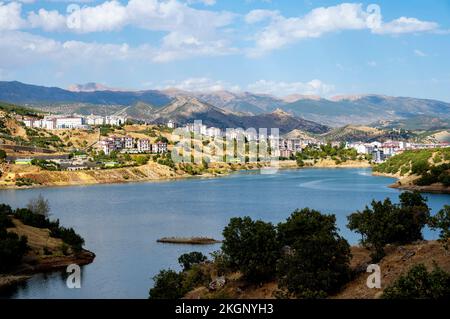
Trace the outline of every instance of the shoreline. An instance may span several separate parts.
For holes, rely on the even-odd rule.
[[[396,178],[396,182],[393,183],[387,186],[390,188],[411,191],[418,191],[423,193],[438,194],[450,194],[450,187],[446,187],[441,184],[435,184],[424,186],[413,185],[413,182],[416,178],[409,176],[405,177],[401,177],[401,176],[397,174],[393,174],[376,172],[372,172],[372,176],[383,176],[387,177]]]
[[[30,279],[35,275],[49,273],[62,270],[72,264],[76,264],[79,266],[87,265],[92,263],[96,257],[94,253],[88,250],[84,249],[81,252],[75,255],[63,256],[58,256],[46,258],[39,261],[35,265],[24,262],[14,271],[7,273],[0,274],[0,291],[16,285],[20,283],[25,282]]]
[[[30,186],[4,185],[0,185],[0,190],[20,190],[45,188],[64,187],[82,186],[105,185],[126,184],[146,182],[163,182],[178,181],[187,179],[206,178],[218,178],[228,176],[238,171],[245,171],[260,170],[266,168],[270,168],[270,166],[264,165],[257,167],[260,163],[240,164],[234,164],[235,166],[230,166],[227,164],[220,168],[226,170],[222,173],[206,173],[198,175],[190,175],[185,173],[179,174],[175,171],[169,171],[169,168],[164,168],[171,173],[167,176],[152,172],[154,176],[149,176],[125,179],[122,174],[121,177],[99,180],[90,175],[100,172],[107,174],[117,175],[124,172],[132,169],[145,170],[154,165],[153,163],[131,168],[110,169],[98,171],[88,174],[86,173],[90,171],[61,172],[41,171],[43,176],[45,174],[56,175],[62,175],[61,173],[75,177],[79,179],[62,182],[51,182],[36,184]],[[283,170],[288,169],[295,169],[334,168],[338,169],[353,168],[368,168],[373,167],[367,161],[350,161],[337,165],[328,160],[323,160],[310,166],[299,167],[294,159],[285,161],[280,161],[277,169]],[[84,174],[93,177],[89,180],[81,178]]]

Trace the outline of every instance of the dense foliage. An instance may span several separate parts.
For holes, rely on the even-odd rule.
[[[398,243],[403,244],[412,242],[416,240],[422,239],[422,228],[426,225],[429,215],[429,209],[424,198],[417,192],[405,192],[400,195],[400,204],[395,204],[388,198],[383,201],[372,201],[370,209],[367,205],[363,211],[358,211],[348,216],[348,228],[362,235],[361,243],[372,250],[372,257],[376,262],[384,256],[384,245],[392,243]]]
[[[169,269],[170,270],[161,270],[160,273],[153,278],[154,282],[154,287],[150,289],[149,294],[151,299],[178,299],[184,296],[187,291],[183,285],[183,273],[178,273],[174,271]]]
[[[278,224],[278,239],[280,244],[285,247],[285,252],[278,262],[277,271],[279,286],[286,289],[290,293],[302,298],[312,298],[325,297],[330,293],[337,291],[350,278],[350,271],[349,264],[351,255],[349,243],[339,235],[336,225],[336,219],[334,215],[324,215],[317,211],[306,208],[293,212],[286,222]]]
[[[276,268],[276,261],[278,260],[280,247],[277,238],[277,234],[275,228],[272,224],[261,221],[254,221],[249,217],[232,218],[227,226],[223,229],[223,235],[224,239],[222,247],[223,252],[227,256],[231,266],[237,269],[250,281],[257,281],[269,278],[274,276]]]
[[[178,260],[179,264],[183,267],[183,271],[186,271],[191,269],[193,265],[202,263],[203,262],[207,260],[207,257],[205,256],[200,252],[189,252],[191,253],[186,253],[180,256]]]
[[[9,216],[12,214],[12,210],[10,206],[4,204],[0,204],[0,272],[4,272],[12,269],[20,263],[24,254],[28,251],[27,238],[23,236],[19,237],[16,233],[7,232],[7,228],[14,226]]]
[[[412,267],[407,274],[403,275],[399,278],[390,286],[384,290],[382,297],[386,299],[450,299],[450,274],[437,267],[429,273],[423,263]]]
[[[298,163],[300,167],[304,160],[313,160],[326,159],[330,158],[339,164],[348,160],[356,160],[358,157],[357,151],[352,148],[347,149],[344,144],[337,146],[332,146],[330,143],[325,145],[315,146],[308,146],[302,150],[302,152],[297,153],[296,156],[297,163]]]

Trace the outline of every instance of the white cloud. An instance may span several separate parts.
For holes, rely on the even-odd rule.
[[[38,13],[33,12],[29,13],[28,19],[31,27],[38,27],[48,31],[70,31],[78,33],[102,32],[120,30],[128,25],[151,31],[160,31],[168,33],[162,38],[162,48],[154,60],[158,62],[164,62],[194,56],[208,56],[229,54],[237,52],[237,49],[232,47],[228,35],[222,28],[229,25],[236,16],[231,13],[195,9],[176,0],[161,1],[157,0],[131,0],[124,4],[114,0],[93,6],[84,6],[79,10],[66,15],[53,11],[49,12],[43,9],[39,10]],[[67,21],[74,21],[75,28],[67,28]]]
[[[378,34],[394,34],[415,33],[431,31],[437,30],[439,26],[434,22],[423,21],[413,18],[402,17],[387,23],[382,24],[379,28],[375,28],[371,31]]]
[[[61,31],[67,28],[66,22],[66,18],[64,16],[60,15],[58,11],[54,10],[48,11],[44,9],[40,9],[37,13],[33,12],[29,12],[28,16],[28,20],[30,27],[35,28],[41,28],[46,31],[57,31],[57,30]]]
[[[326,96],[332,93],[335,89],[334,85],[327,84],[317,79],[315,79],[308,82],[280,82],[264,80],[260,80],[254,83],[248,85],[248,90],[257,93],[261,93],[279,96],[284,96],[294,94],[313,95]]]
[[[119,44],[105,44],[93,42],[71,41],[62,42],[40,36],[18,31],[5,31],[0,33],[0,68],[10,68],[19,65],[21,66],[41,62],[39,61],[55,64],[77,65],[82,64],[84,65],[92,63],[107,64],[116,61],[124,60],[137,61],[151,61],[158,54],[156,49],[146,45],[131,47],[127,43]]]
[[[5,4],[0,1],[0,30],[16,30],[21,28],[25,26],[25,22],[21,16],[21,3],[13,2]]]
[[[193,92],[211,92],[227,90],[230,91],[240,91],[239,86],[230,84],[223,81],[215,80],[205,77],[201,77],[199,78],[189,78],[179,82],[173,81],[167,81],[166,85],[157,87],[157,89],[165,89],[174,88],[186,91]]]
[[[375,34],[398,34],[437,31],[439,24],[432,22],[422,21],[415,18],[402,17],[390,22],[384,23],[382,17],[380,7],[376,5],[370,5],[364,10],[362,4],[343,3],[335,6],[327,7],[322,7],[314,9],[302,17],[285,17],[277,11],[259,10],[254,10],[248,13],[245,18],[246,22],[250,24],[258,22],[266,21],[265,27],[255,35],[254,40],[256,45],[248,52],[250,56],[257,56],[269,51],[280,48],[303,39],[319,37],[327,33],[349,30],[369,30]]]
[[[416,49],[415,48],[414,53],[415,55],[421,57],[426,57],[427,55],[427,54],[420,50]]]
[[[211,6],[215,4],[216,4],[216,0],[188,0],[187,3],[190,4],[201,3],[207,6]]]

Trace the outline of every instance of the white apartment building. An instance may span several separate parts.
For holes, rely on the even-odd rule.
[[[68,129],[79,128],[83,126],[84,119],[81,117],[59,117],[57,118],[56,119],[56,128],[59,129]]]
[[[103,125],[105,123],[105,119],[104,117],[91,114],[92,115],[87,116],[86,119],[86,123],[89,125]]]

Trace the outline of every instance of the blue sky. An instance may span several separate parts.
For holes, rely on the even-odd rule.
[[[0,80],[16,80],[39,85],[66,87],[74,83],[98,82],[113,88],[142,89],[162,89],[172,87],[195,91],[212,91],[216,90],[249,91],[282,96],[292,94],[313,94],[327,97],[342,94],[374,93],[398,96],[410,96],[450,101],[450,1],[362,1],[356,2],[295,0],[204,0],[52,1],[0,1]]]

